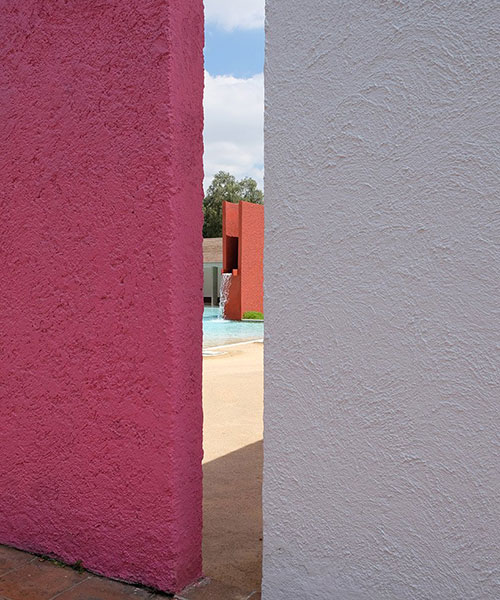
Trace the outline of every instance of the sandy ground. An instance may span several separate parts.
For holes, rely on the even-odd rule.
[[[224,583],[248,590],[259,590],[261,578],[262,515],[261,508],[263,415],[263,343],[255,343],[226,349],[227,354],[203,358],[204,382],[203,395],[204,417],[204,525],[203,548],[204,570],[206,575]]]

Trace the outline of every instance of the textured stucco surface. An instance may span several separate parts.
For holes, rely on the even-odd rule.
[[[500,4],[489,1],[395,2],[267,0],[266,132],[265,369],[264,600],[306,599],[323,600],[492,600],[500,598],[500,394],[498,377],[499,219],[499,80]]]
[[[1,117],[0,150],[1,239],[0,490],[0,542],[82,564],[95,572],[168,590],[178,590],[201,574],[201,472],[202,164],[203,14],[200,0],[109,0],[105,2],[2,0],[0,4]]]
[[[263,205],[246,202],[240,202],[240,209],[240,264],[242,280],[241,287],[241,316],[248,311],[254,311],[263,312],[263,263],[264,241],[264,209]]]
[[[224,201],[222,214],[223,220],[223,272],[228,273],[233,272],[224,309],[225,318],[236,320],[241,320],[246,311],[263,311],[263,262],[264,240],[264,209],[263,205],[246,202],[240,202],[236,204]],[[237,269],[235,269],[233,252],[228,237],[238,238],[237,255]]]

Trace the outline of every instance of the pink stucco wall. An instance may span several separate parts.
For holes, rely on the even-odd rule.
[[[201,479],[202,157],[203,17],[201,0],[107,0],[103,2],[0,0],[0,103],[0,203],[1,207],[0,312],[1,353],[0,374],[0,543],[59,557],[112,577],[143,583],[168,591],[178,590],[201,574]]]

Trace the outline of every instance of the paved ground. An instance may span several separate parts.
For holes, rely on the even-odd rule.
[[[177,600],[260,600],[262,526],[261,505],[263,376],[263,344],[252,344],[235,348],[225,355],[204,358],[205,459],[204,464],[204,569],[208,579],[176,596]],[[161,600],[168,596],[82,572],[11,548],[0,546],[0,600]]]
[[[0,600],[165,600],[169,595],[153,592],[146,589],[99,577],[86,572],[80,572],[69,567],[10,548],[0,545]],[[260,594],[243,592],[239,589],[222,583],[208,580],[189,589],[175,597],[176,600],[260,600]]]
[[[248,590],[260,590],[261,575],[262,517],[261,504],[263,413],[263,344],[255,343],[249,345],[234,347],[228,355],[204,358],[204,516],[203,555],[205,574],[219,581]]]
[[[0,546],[0,599],[17,600],[88,600],[125,600],[129,599],[140,600],[149,600],[165,598],[165,596],[155,594],[143,589],[98,577],[86,572],[81,573],[69,567],[65,567],[49,560],[45,560],[17,550]]]

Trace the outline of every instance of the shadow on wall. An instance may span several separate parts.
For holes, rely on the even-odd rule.
[[[229,585],[233,585],[243,589],[260,590],[262,565],[262,490],[263,444],[261,440],[205,464],[203,468],[204,478],[204,508],[203,559],[205,575]]]

